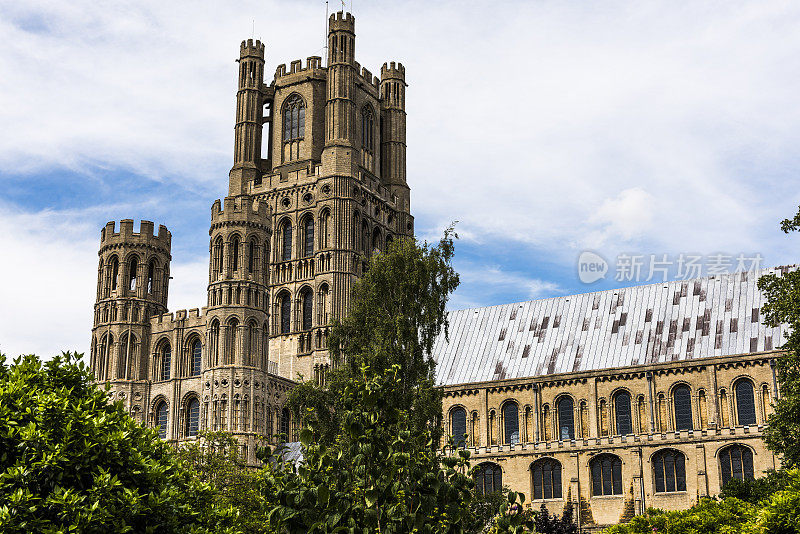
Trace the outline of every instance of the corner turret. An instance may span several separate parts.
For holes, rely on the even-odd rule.
[[[398,199],[405,212],[410,211],[410,190],[406,181],[406,126],[405,93],[406,86],[405,77],[405,69],[402,63],[384,63],[381,69],[381,80],[380,84],[382,129],[381,134],[381,178],[384,183]]]
[[[261,178],[261,153],[264,97],[262,93],[265,51],[264,45],[258,40],[247,39],[240,44],[239,70],[235,134],[234,163],[229,175],[229,195],[239,195],[245,193],[250,182]]]

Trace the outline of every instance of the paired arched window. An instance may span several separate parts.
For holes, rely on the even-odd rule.
[[[158,436],[162,439],[166,439],[167,435],[168,413],[168,406],[166,402],[160,401],[156,407],[155,412],[155,422],[158,429]]]
[[[622,474],[621,469],[622,465],[620,457],[610,454],[601,454],[591,460],[590,465],[592,480],[592,493],[594,496],[609,495],[622,495]]]
[[[163,343],[159,352],[160,357],[159,380],[170,380],[171,364],[171,348],[170,343]]]
[[[302,317],[302,330],[311,330],[313,323],[313,290],[306,288],[301,295]]]
[[[753,383],[749,380],[745,379],[741,379],[734,385],[737,413],[737,417],[738,425],[743,426],[756,424],[756,413]]]
[[[282,226],[281,231],[281,239],[282,243],[281,252],[281,261],[287,261],[291,260],[292,254],[292,227],[290,221],[285,221]]]
[[[284,292],[279,297],[279,303],[280,323],[279,327],[281,335],[291,332],[291,300],[288,293]]]
[[[312,216],[307,216],[303,222],[303,256],[308,257],[313,256],[314,250],[314,221]]]
[[[362,143],[362,149],[370,153],[374,153],[375,149],[374,120],[374,115],[370,106],[365,106],[362,111],[361,123]]]
[[[686,491],[685,457],[681,452],[671,449],[666,449],[659,451],[653,455],[652,463],[654,473],[655,491],[659,493],[664,492]]]
[[[305,116],[305,105],[302,99],[299,95],[295,94],[288,98],[284,104],[283,115],[284,119],[283,138],[285,142],[304,138]]]
[[[505,443],[510,444],[514,444],[519,443],[519,410],[516,402],[511,401],[504,404],[502,409],[502,413],[504,429],[504,435]]]
[[[679,385],[673,389],[673,396],[675,420],[675,430],[688,430],[693,429],[692,411],[691,402],[691,395],[689,387],[685,385]]]
[[[732,445],[722,450],[719,455],[720,459],[721,478],[723,486],[732,479],[745,480],[750,480],[754,479],[753,457],[752,451],[747,447],[740,445]]]
[[[199,376],[201,372],[202,344],[198,338],[191,344],[191,349],[190,376]]]
[[[455,407],[450,411],[451,425],[451,434],[454,447],[463,448],[466,442],[467,426],[467,415],[466,410],[462,407]]]
[[[131,291],[135,291],[137,286],[136,284],[137,280],[138,263],[138,259],[134,256],[129,262],[128,277],[128,289]]]
[[[626,391],[619,391],[614,397],[614,403],[616,430],[616,434],[621,435],[631,434],[633,432],[631,412],[631,395]]]
[[[198,435],[199,431],[200,405],[198,399],[193,397],[188,401],[186,409],[185,436],[194,437]]]
[[[575,438],[574,425],[574,403],[571,397],[567,396],[564,396],[558,400],[557,406],[558,418],[559,437],[558,439],[562,441],[571,440]]]
[[[474,477],[476,484],[476,491],[480,494],[486,494],[502,490],[502,471],[499,465],[487,462],[478,465],[474,473]]]
[[[546,458],[535,461],[532,466],[532,471],[533,499],[557,499],[562,497],[562,489],[561,474],[562,468],[560,462],[551,458]]]

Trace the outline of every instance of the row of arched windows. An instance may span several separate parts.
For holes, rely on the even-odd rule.
[[[172,376],[172,348],[170,343],[166,340],[159,341],[153,357],[153,380],[169,380]],[[194,336],[186,345],[187,357],[184,368],[181,371],[181,375],[191,377],[200,375],[202,367],[202,345],[199,337]]]
[[[260,325],[252,319],[242,326],[236,317],[231,317],[223,326],[217,318],[212,320],[209,326],[208,349],[207,362],[209,367],[239,363],[246,366],[256,366],[264,369],[267,365],[268,339],[269,332],[266,323]],[[241,354],[241,359],[237,356]]]
[[[655,493],[687,492],[686,471],[686,456],[676,449],[662,449],[653,454],[651,458],[653,489]],[[603,453],[593,457],[589,462],[591,496],[623,495],[622,461],[619,456],[609,453]],[[534,500],[549,499],[561,499],[563,495],[562,466],[558,460],[549,457],[536,460],[530,465],[531,487],[531,495]],[[719,453],[720,480],[722,487],[733,478],[741,480],[754,478],[753,453],[748,447],[737,444],[723,447]],[[490,493],[502,489],[502,468],[493,462],[485,462],[478,465],[473,472],[477,491],[481,493]]]
[[[108,332],[100,336],[99,341],[92,339],[91,356],[91,367],[95,372],[96,380],[108,380],[112,379],[127,380],[144,379],[139,374],[140,363],[137,358],[141,351],[140,342],[134,333],[124,332],[117,343],[112,333]]]
[[[624,389],[611,396],[611,411],[604,398],[598,404],[598,436],[625,435],[650,432],[648,412],[644,396],[639,396],[634,403],[630,393]],[[556,399],[554,415],[547,404],[542,405],[539,441],[559,440],[564,441],[589,437],[589,408],[586,402],[582,401],[577,411],[572,397],[563,395]],[[526,407],[522,417],[517,401],[506,401],[500,408],[500,425],[497,424],[497,414],[491,410],[489,414],[489,444],[512,444],[536,440],[531,431],[536,425],[532,420],[535,416],[530,407]],[[665,398],[661,394],[656,401],[654,430],[663,432],[669,430],[670,422],[674,431],[689,430],[696,428],[691,391],[688,385],[680,384],[672,389],[671,422],[669,418]],[[743,377],[734,383],[734,405],[737,425],[742,426],[757,424],[754,383],[749,379]],[[466,410],[459,405],[450,410],[450,433],[456,446],[478,446],[477,413],[473,413],[469,426]],[[706,428],[708,423],[707,405],[705,391],[700,389],[697,396],[700,428]],[[723,387],[720,391],[720,422],[723,427],[729,426],[727,393]],[[769,404],[769,388],[765,384],[762,388],[762,418],[766,420],[766,408]],[[609,422],[609,412],[612,416]]]
[[[276,317],[275,332],[282,334],[286,334],[296,331],[310,331],[314,326],[314,295],[311,287],[305,286],[298,293],[294,308],[295,325],[292,324],[293,308],[291,295],[288,290],[281,290],[276,297],[274,317]],[[329,286],[323,282],[318,291],[317,298],[317,311],[316,324],[321,326],[328,324],[328,313],[327,309],[329,297]]]
[[[199,434],[200,422],[200,403],[196,396],[192,396],[186,401],[182,426],[181,430],[184,437],[195,437]],[[166,439],[168,433],[169,407],[166,401],[162,399],[157,402],[153,413],[154,417],[153,423],[157,430],[160,439]]]
[[[217,280],[222,276],[223,270],[235,273],[254,275],[261,272],[266,279],[266,269],[268,265],[268,257],[266,249],[260,242],[257,237],[253,236],[246,240],[244,245],[242,239],[238,234],[232,234],[228,241],[224,241],[222,236],[218,236],[212,241],[211,251],[212,280]]]
[[[125,265],[121,268],[119,257],[113,253],[105,262],[101,259],[99,264],[98,287],[98,297],[108,298],[111,291],[121,291],[142,296],[151,296],[165,303],[166,297],[165,291],[168,285],[168,273],[166,269],[162,270],[160,263],[156,258],[152,258],[146,264],[142,263],[138,255],[132,254],[126,260]]]
[[[361,218],[358,212],[354,212],[352,226],[352,238],[351,245],[354,250],[368,256],[374,253],[380,253],[384,248],[389,246],[393,239],[391,235],[386,236],[385,243],[380,229],[377,225],[370,232],[370,226],[366,218]]]
[[[315,248],[325,249],[330,247],[329,238],[330,210],[324,208],[319,216],[319,236],[315,237],[315,221],[313,215],[308,213],[301,217],[299,227],[300,231],[297,249],[300,258],[306,258],[314,256]],[[283,219],[278,226],[279,230],[276,236],[276,255],[279,261],[291,261],[293,257],[293,225],[289,219]]]

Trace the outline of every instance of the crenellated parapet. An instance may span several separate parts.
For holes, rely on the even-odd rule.
[[[154,222],[141,220],[139,232],[134,232],[134,222],[131,218],[119,221],[119,232],[116,231],[116,221],[109,221],[101,231],[101,253],[110,248],[125,246],[142,247],[156,249],[169,255],[171,247],[171,234],[164,225],[159,225],[158,234],[154,234]]]
[[[306,59],[305,67],[303,65],[303,61],[299,59],[290,62],[288,71],[285,63],[277,66],[275,74],[276,81],[281,78],[299,73],[312,74],[316,71],[324,71],[325,69],[322,64],[322,58],[318,56],[311,56]]]
[[[211,223],[210,234],[219,226],[228,226],[232,224],[253,226],[268,231],[271,227],[271,210],[267,203],[247,195],[232,197],[225,197],[224,204],[218,199],[213,203],[211,211]]]
[[[329,18],[329,31],[332,32],[341,31],[353,33],[355,32],[355,20],[352,14],[339,11],[338,12],[331,14]]]
[[[264,59],[265,55],[265,45],[259,40],[248,39],[242,41],[240,45],[240,58],[245,58],[250,57]]]

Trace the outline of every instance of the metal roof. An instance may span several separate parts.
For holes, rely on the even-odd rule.
[[[449,341],[442,333],[436,340],[432,354],[437,364],[437,384],[447,385],[528,377],[767,351],[782,345],[788,327],[767,327],[760,312],[764,297],[755,285],[762,274],[784,272],[797,268],[793,266],[727,274],[509,304],[449,312]]]

